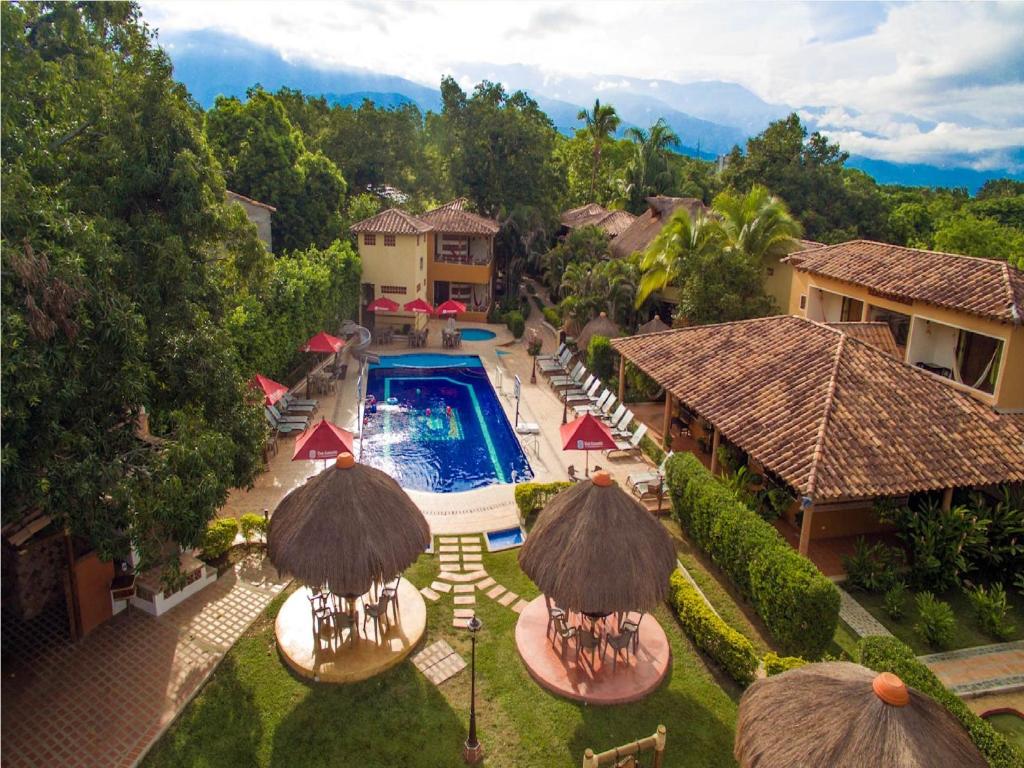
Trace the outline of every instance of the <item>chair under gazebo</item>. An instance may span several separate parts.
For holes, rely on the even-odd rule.
[[[669,578],[676,565],[675,549],[665,528],[605,471],[560,492],[544,507],[519,555],[519,565],[543,593],[525,608],[516,626],[517,648],[531,675],[540,685],[562,696],[597,704],[611,704],[639,700],[657,688],[668,672],[672,654],[664,631],[650,612],[666,598]]]
[[[281,607],[275,626],[279,650],[287,663],[300,675],[329,682],[350,682],[371,677],[401,661],[416,645],[425,632],[426,609],[422,596],[401,574],[430,546],[430,527],[418,508],[394,479],[379,470],[359,463],[347,452],[339,455],[335,466],[319,474],[288,494],[280,503],[271,518],[268,536],[269,557],[277,569],[303,583]]]
[[[957,766],[961,768],[985,768],[988,764],[975,746],[966,730],[943,705],[904,683],[890,672],[877,673],[861,665],[847,662],[814,663],[754,682],[747,690],[740,702],[733,754],[742,768],[780,768],[797,765],[851,768],[866,766],[884,766],[894,768],[924,768],[928,766]],[[784,727],[799,722],[799,727]]]

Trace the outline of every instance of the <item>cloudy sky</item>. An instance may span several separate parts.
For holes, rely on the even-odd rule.
[[[539,69],[548,80],[548,95],[556,96],[560,76],[598,76],[614,87],[615,75],[680,82],[710,79],[738,82],[769,102],[811,108],[819,123],[850,152],[894,161],[925,162],[953,158],[979,169],[1001,167],[1017,171],[1024,145],[1024,3],[697,3],[593,2],[579,3],[490,2],[405,2],[361,0],[346,3],[206,2],[143,2],[143,16],[167,38],[209,28],[276,49],[284,58],[325,67],[359,67],[396,75],[435,87],[441,75],[485,67],[521,64]]]

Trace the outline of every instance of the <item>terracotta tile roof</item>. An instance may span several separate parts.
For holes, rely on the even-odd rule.
[[[612,340],[612,346],[692,409],[718,427],[725,438],[744,450],[800,493],[818,501],[908,494],[916,491],[1024,480],[1024,424],[1003,416],[932,375],[898,361],[850,335],[796,316],[780,316],[718,325],[694,327]]]
[[[464,198],[460,198],[420,215],[418,218],[429,224],[437,231],[445,233],[471,235],[492,236],[496,234],[500,228],[497,222],[465,210],[467,202]]]
[[[227,189],[226,194],[229,200],[235,200],[239,201],[263,208],[271,212],[276,212],[276,208],[270,205],[245,196]]]
[[[569,229],[574,229],[586,226],[596,226],[608,234],[610,238],[615,238],[624,231],[635,221],[636,217],[628,212],[620,210],[611,211],[592,203],[587,205],[564,212],[560,218],[561,224]]]
[[[1024,318],[1024,273],[1002,261],[916,249],[865,240],[854,241],[800,252],[789,258],[795,269],[866,287],[873,294],[905,302],[918,301],[1018,325]]]
[[[827,325],[862,341],[898,360],[903,360],[888,323],[883,322],[834,322]]]
[[[658,196],[647,198],[648,209],[635,218],[633,222],[616,237],[611,246],[613,256],[620,258],[629,257],[634,251],[643,251],[657,235],[674,212],[685,207],[693,218],[700,212],[706,212],[706,208],[701,201],[694,198],[681,198]]]
[[[355,233],[422,234],[434,230],[431,225],[399,209],[392,208],[381,212],[376,215],[353,224],[349,230]]]

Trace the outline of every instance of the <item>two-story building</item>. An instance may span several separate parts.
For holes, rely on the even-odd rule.
[[[352,225],[351,230],[357,237],[362,266],[362,307],[382,296],[399,304],[398,312],[378,312],[374,323],[421,328],[426,324],[427,315],[404,311],[404,305],[416,299],[422,299],[435,306],[451,298],[464,304],[468,310],[459,317],[473,321],[485,321],[492,302],[494,275],[494,239],[499,229],[497,222],[467,211],[465,199],[458,199],[418,216],[396,209],[390,209]]]
[[[793,284],[788,312],[825,323],[857,322],[883,322],[889,325],[903,361],[943,378],[947,383],[1002,411],[1024,411],[1024,274],[1005,262],[859,240],[796,253],[787,259],[793,269]]]
[[[227,189],[226,194],[226,201],[238,203],[242,207],[250,221],[256,225],[259,237],[269,251],[273,252],[272,241],[272,224],[271,220],[272,214],[276,212],[276,208],[267,204],[247,197]]]

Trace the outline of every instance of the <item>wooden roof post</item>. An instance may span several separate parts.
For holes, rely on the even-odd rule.
[[[943,493],[942,502],[942,511],[948,511],[951,509],[953,497],[953,491],[955,490],[951,487],[945,489]]]
[[[667,449],[671,447],[671,437],[670,432],[673,404],[673,395],[666,389],[666,393],[663,421],[662,439],[663,447]]]
[[[582,764],[583,768],[596,768],[599,764],[595,754],[591,748],[586,748]]]
[[[800,532],[799,545],[798,550],[801,555],[807,556],[809,549],[814,508],[812,499],[806,496],[801,499],[801,506],[803,510],[803,517]]]
[[[713,430],[713,435],[711,453],[710,473],[714,474],[717,472],[718,464],[718,450],[720,443],[721,434],[719,429],[716,425]]]
[[[666,729],[664,725],[659,724],[655,736],[655,753],[653,761],[653,768],[662,768],[666,743]]]
[[[618,398],[619,402],[624,402],[625,392],[625,383],[626,361],[624,355],[620,354],[619,357],[618,384]]]

